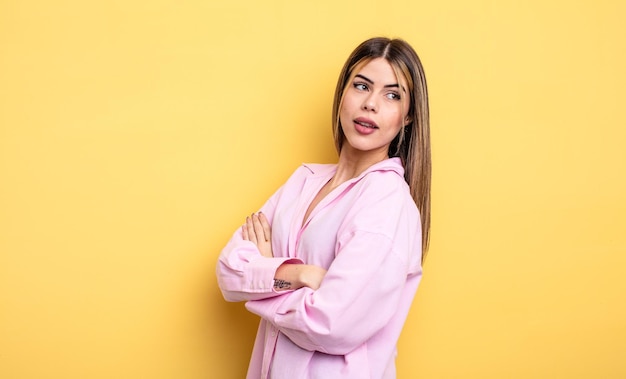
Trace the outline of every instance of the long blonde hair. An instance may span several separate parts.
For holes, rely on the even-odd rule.
[[[402,77],[406,80],[410,97],[410,103],[408,112],[409,124],[402,128],[390,146],[388,156],[401,158],[405,171],[405,179],[409,186],[411,194],[420,212],[422,233],[422,262],[429,247],[430,216],[431,160],[428,95],[425,75],[420,59],[412,47],[405,40],[376,37],[365,41],[358,46],[349,57],[343,67],[338,80],[335,92],[332,117],[333,133],[336,149],[340,153],[345,137],[340,122],[339,114],[343,100],[343,94],[351,79],[356,73],[357,68],[376,58],[384,58],[392,67],[398,79]]]

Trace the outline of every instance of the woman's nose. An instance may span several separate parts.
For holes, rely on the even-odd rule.
[[[371,94],[365,98],[363,103],[362,106],[363,109],[368,111],[372,111],[376,112],[377,110],[377,105],[373,94]]]

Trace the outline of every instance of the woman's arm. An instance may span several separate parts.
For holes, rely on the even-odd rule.
[[[364,343],[385,327],[398,312],[406,311],[421,279],[421,231],[419,215],[411,198],[398,196],[389,185],[373,187],[371,197],[379,200],[362,202],[351,208],[348,218],[337,233],[336,256],[317,290],[305,287],[276,298],[247,302],[246,308],[272,323],[296,344],[304,349],[339,355],[346,354]]]
[[[278,291],[291,290],[295,290],[303,287],[307,287],[316,290],[320,287],[322,281],[327,271],[323,268],[315,265],[299,264],[284,263],[276,270],[274,287]]]
[[[392,243],[386,236],[357,232],[353,237],[349,247],[340,252],[332,264],[318,289],[304,288],[277,298],[246,302],[247,309],[269,321],[277,327],[296,344],[305,349],[319,351],[329,354],[346,354],[360,346],[388,323],[397,310],[404,291],[416,291],[421,271],[412,272],[408,263],[392,250]],[[410,275],[414,277],[407,280]]]
[[[314,288],[318,287],[325,272],[323,268],[304,264],[300,259],[288,257],[274,257],[272,246],[272,238],[271,227],[277,203],[281,200],[281,196],[284,188],[290,185],[290,181],[300,182],[307,169],[300,169],[295,172],[287,183],[272,196],[261,209],[260,213],[249,216],[243,226],[237,230],[220,254],[216,270],[218,283],[224,297],[228,301],[244,301],[271,298],[302,287],[307,286]]]
[[[278,291],[295,290],[304,287],[309,287],[313,289],[318,289],[325,274],[326,270],[319,266],[303,264],[295,264],[291,262],[287,262],[280,265],[276,270],[274,277],[274,289]],[[254,243],[264,257],[273,258],[273,253],[271,243],[271,227],[267,218],[261,211],[246,218],[246,222],[242,227],[242,233],[243,239]]]
[[[226,301],[243,301],[263,299],[277,296],[282,294],[274,290],[274,275],[278,267],[287,262],[292,263],[303,263],[298,259],[287,257],[271,257],[271,235],[268,236],[269,241],[265,241],[265,234],[259,234],[259,239],[255,239],[257,243],[250,240],[251,236],[247,229],[249,225],[254,229],[253,219],[258,217],[249,217],[242,228],[238,228],[220,254],[217,264],[216,271],[219,287]],[[268,200],[261,209],[262,214],[270,216],[264,218],[269,226],[276,207],[276,203],[281,196],[282,187]],[[256,244],[262,241],[262,249]],[[269,254],[267,249],[269,244]]]

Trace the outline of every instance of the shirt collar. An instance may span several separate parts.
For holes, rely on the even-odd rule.
[[[374,164],[365,170],[355,179],[359,179],[370,172],[379,171],[392,171],[398,174],[399,176],[404,177],[404,169],[402,165],[400,157],[393,157]],[[302,164],[309,169],[314,176],[331,176],[336,172],[337,164],[306,164]]]

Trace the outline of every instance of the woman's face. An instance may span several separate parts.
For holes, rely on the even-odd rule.
[[[399,83],[390,64],[384,58],[376,58],[369,62],[358,70],[353,80],[349,82],[344,91],[344,97],[340,113],[341,126],[346,138],[342,147],[342,154],[347,149],[354,150],[358,152],[379,155],[381,160],[387,158],[389,145],[403,126],[409,123],[407,117],[410,96],[407,91],[406,81],[402,78]]]

